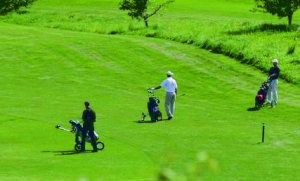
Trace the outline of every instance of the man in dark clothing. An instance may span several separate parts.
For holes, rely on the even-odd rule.
[[[96,144],[96,142],[94,132],[94,123],[96,120],[96,115],[94,111],[90,108],[90,103],[86,101],[87,102],[84,102],[86,108],[83,112],[82,117],[83,123],[82,140],[82,146],[81,151],[85,151],[85,143],[87,134],[87,132],[91,139],[91,143],[93,147],[93,152],[97,152],[98,150]]]
[[[278,66],[279,61],[276,59],[272,61],[273,63],[273,67],[269,69],[271,70],[269,72],[270,86],[267,95],[267,104],[269,104],[273,107],[278,104],[278,95],[277,91],[278,85],[278,79],[280,72],[280,68]]]

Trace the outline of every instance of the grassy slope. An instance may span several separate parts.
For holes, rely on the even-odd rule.
[[[126,16],[126,12],[122,12],[118,10],[118,4],[119,0],[100,0],[102,1],[91,0],[81,1],[77,0],[73,1],[43,0],[39,0],[32,8],[30,13],[23,15],[12,15],[2,18],[3,21],[13,23],[57,28],[88,32],[130,34],[147,36],[151,36],[183,42],[193,43],[198,46],[220,53],[228,55],[246,63],[251,64],[260,69],[268,70],[272,59],[277,58],[281,61],[282,77],[289,81],[298,83],[300,79],[299,48],[299,31],[295,31],[287,32],[282,30],[282,25],[286,25],[287,19],[279,19],[268,14],[256,13],[251,13],[249,10],[253,8],[253,0],[238,1],[232,0],[213,0],[209,1],[203,0],[177,0],[165,13],[166,15],[156,17],[150,21],[152,28],[148,30],[145,30],[142,23],[137,23]],[[292,55],[286,55],[288,49],[294,45],[296,43],[296,52]],[[299,24],[299,13],[294,16],[294,24]],[[260,26],[265,23],[274,25],[263,27]]]
[[[280,81],[280,103],[276,109],[264,109],[258,112],[247,112],[247,108],[253,106],[253,99],[259,85],[266,77],[251,67],[244,66],[221,55],[216,55],[185,45],[163,40],[121,36],[103,36],[94,34],[17,26],[0,23],[1,74],[0,85],[1,108],[0,113],[0,180],[51,180],[56,179],[72,180],[81,178],[115,180],[153,180],[161,166],[165,165],[180,173],[184,171],[189,164],[194,162],[196,154],[200,151],[205,151],[218,162],[219,172],[215,175],[204,173],[203,177],[208,179],[227,180],[291,180],[299,177],[299,116],[299,88]],[[167,70],[174,71],[180,87],[180,93],[185,93],[186,97],[178,97],[176,119],[170,122],[162,122],[155,124],[138,124],[134,122],[144,110],[147,99],[146,88],[159,84]],[[102,139],[106,144],[105,151],[95,154],[85,154],[61,156],[59,151],[73,150],[73,135],[53,129],[58,122],[67,127],[67,120],[72,119],[79,119],[82,109],[82,101],[89,99],[98,114],[97,128],[102,135]],[[267,143],[257,144],[260,140],[260,131],[262,121],[267,125]],[[158,91],[158,96],[163,99],[164,91]]]

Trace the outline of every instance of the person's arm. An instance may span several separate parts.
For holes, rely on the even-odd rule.
[[[175,94],[178,95],[178,86],[176,80],[174,80],[175,82]]]
[[[274,73],[269,76],[271,78],[276,76],[278,74]]]
[[[163,87],[165,87],[166,82],[165,84],[165,82],[167,81],[164,81],[161,83],[162,84],[154,88],[151,88],[152,91],[160,89]]]
[[[85,115],[85,111],[83,111],[82,116],[82,120],[84,120]]]
[[[85,113],[86,115],[86,110],[84,110],[82,114],[82,121],[85,122],[85,117],[86,119]]]
[[[161,87],[162,86],[158,86],[154,88],[151,88],[149,89],[152,93],[156,90],[160,89]]]
[[[94,120],[92,121],[96,122],[96,114],[94,110],[93,112],[93,116]]]
[[[275,77],[279,74],[279,69],[276,69],[273,74],[272,74],[269,76],[270,78]]]
[[[161,86],[158,86],[153,89],[156,90],[157,90],[161,88]]]

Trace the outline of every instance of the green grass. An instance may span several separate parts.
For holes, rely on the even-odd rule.
[[[21,15],[13,14],[0,18],[1,21],[18,24],[71,30],[104,34],[122,34],[137,35],[161,38],[194,45],[211,51],[229,56],[240,61],[251,65],[266,72],[269,68],[272,60],[276,58],[280,60],[280,64],[282,71],[281,77],[290,82],[299,83],[300,79],[299,66],[299,58],[300,54],[299,47],[299,27],[300,17],[298,12],[294,17],[294,27],[286,30],[285,26],[287,22],[286,18],[282,19],[266,14],[249,12],[254,6],[253,0],[238,1],[232,0],[213,0],[209,1],[203,0],[178,0],[165,11],[163,16],[158,16],[150,20],[151,28],[147,30],[143,27],[143,23],[132,20],[123,12],[118,10],[118,6],[119,0],[104,0],[98,1],[94,0],[78,1],[80,0],[62,2],[57,0],[40,0],[34,4],[29,13]],[[289,49],[295,45],[295,50],[292,54],[288,54]]]
[[[274,109],[266,108],[256,112],[248,112],[247,108],[252,107],[257,89],[266,76],[252,67],[241,64],[222,55],[216,55],[192,46],[159,39],[151,39],[134,36],[109,36],[89,33],[20,26],[1,23],[0,28],[1,87],[0,92],[1,103],[0,118],[0,180],[151,180],[155,180],[161,168],[169,168],[182,175],[195,161],[198,153],[204,151],[217,162],[218,168],[216,172],[210,169],[200,169],[203,180],[293,180],[299,177],[299,105],[299,87],[280,80],[279,86],[280,104]],[[145,89],[156,85],[163,81],[166,70],[173,70],[179,85],[179,94],[187,94],[177,100],[176,118],[169,122],[165,121],[154,124],[139,124],[135,122],[139,119],[141,112],[146,110],[147,94]],[[80,119],[84,100],[90,100],[98,116],[96,126],[106,147],[103,152],[68,155],[63,155],[58,151],[72,150],[74,138],[71,134],[53,129],[58,122],[67,127],[69,119]],[[260,145],[262,121],[266,123],[266,143]],[[164,92],[158,90],[157,95],[163,100]],[[165,110],[162,103],[161,109]]]

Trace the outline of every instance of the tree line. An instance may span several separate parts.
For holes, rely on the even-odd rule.
[[[18,11],[19,9],[23,7],[27,7],[32,4],[32,3],[37,0],[0,0],[0,15],[5,15],[10,12],[14,11]]]
[[[144,21],[145,27],[149,28],[149,18],[157,14],[166,7],[170,4],[176,0],[165,0],[155,5],[156,0],[122,0],[119,5],[120,10],[128,11],[128,14],[131,18]],[[292,25],[293,16],[296,11],[300,8],[300,0],[254,0],[255,4],[254,11],[260,11],[274,15],[278,16],[279,18],[288,17],[288,25]],[[0,15],[5,15],[10,12],[17,11],[21,8],[30,6],[30,5],[37,0],[0,0]],[[149,4],[155,4],[151,9]]]

